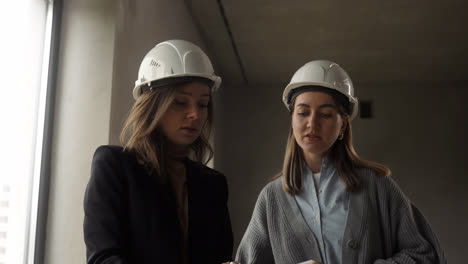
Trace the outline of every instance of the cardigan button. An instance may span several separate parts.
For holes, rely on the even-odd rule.
[[[358,246],[357,240],[356,242],[354,239],[352,239],[347,242],[348,247],[352,249],[356,249]]]

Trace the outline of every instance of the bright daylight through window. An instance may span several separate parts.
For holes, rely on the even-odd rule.
[[[0,150],[0,264],[33,264],[38,202],[38,194],[44,126],[47,81],[51,35],[53,1],[41,0],[15,0],[13,1],[3,1],[0,10],[0,80],[1,84],[0,95],[0,117],[1,123],[0,136],[2,143]]]

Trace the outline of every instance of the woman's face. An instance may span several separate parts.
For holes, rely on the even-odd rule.
[[[179,146],[187,146],[193,143],[199,136],[208,117],[208,106],[210,99],[210,90],[209,86],[200,82],[191,82],[179,88],[171,105],[161,119],[160,124],[163,133],[169,140],[172,143]]]
[[[320,158],[324,156],[337,139],[340,134],[345,128],[345,123],[332,96],[322,92],[304,92],[296,97],[292,118],[292,123],[293,133],[296,141],[303,150],[305,155]]]

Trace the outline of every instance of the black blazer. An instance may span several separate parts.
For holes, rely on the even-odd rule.
[[[86,244],[88,264],[110,264],[182,263],[179,225],[174,198],[170,186],[159,183],[154,175],[149,175],[144,168],[136,160],[135,155],[116,146],[101,146],[96,151],[93,158],[90,180],[87,187],[84,199],[84,239]],[[189,255],[190,263],[219,263],[232,260],[233,238],[227,205],[228,191],[225,177],[218,172],[196,162],[186,159],[189,221]]]

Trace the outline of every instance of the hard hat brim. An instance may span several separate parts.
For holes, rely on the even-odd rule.
[[[288,101],[289,95],[294,89],[306,86],[318,86],[334,90],[346,96],[351,104],[352,106],[352,112],[350,116],[351,120],[355,118],[357,116],[358,108],[358,99],[348,94],[344,93],[335,87],[326,83],[320,82],[295,82],[297,83],[288,84],[283,93],[282,99],[285,106],[289,111],[289,106]]]
[[[156,80],[139,83],[137,80],[137,85],[134,87],[132,95],[136,101],[141,94],[141,87],[145,85],[149,85],[149,84],[165,80],[166,81],[170,79],[178,79],[184,77],[196,77],[205,78],[212,81],[213,83],[212,88],[211,86],[212,92],[213,92],[217,91],[222,81],[221,77],[214,75],[193,74],[193,73],[189,74],[186,73],[182,74],[176,74],[163,78]]]

